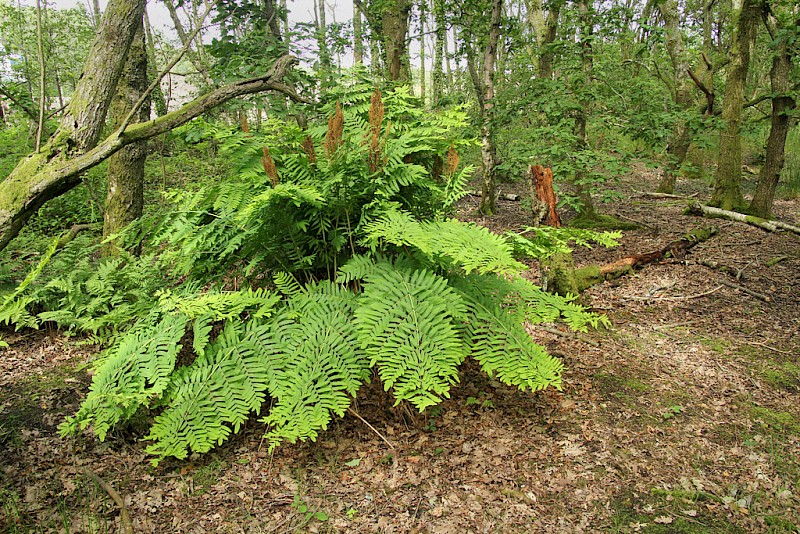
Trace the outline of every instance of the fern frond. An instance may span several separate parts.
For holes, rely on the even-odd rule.
[[[173,371],[177,355],[181,347],[179,343],[185,332],[186,319],[179,315],[167,315],[161,321],[131,330],[109,352],[102,365],[97,369],[89,393],[76,414],[59,427],[62,435],[76,432],[92,425],[94,432],[102,442],[110,428],[120,421],[127,420],[143,405],[162,394],[168,385],[170,375]]]
[[[155,465],[166,456],[173,456],[180,459],[185,458],[190,450],[202,453],[223,442],[231,433],[235,433],[252,412],[258,412],[265,399],[269,376],[260,356],[253,329],[242,333],[228,320],[222,333],[209,349],[205,357],[197,359],[187,370],[180,374],[171,388],[170,407],[157,417],[146,439],[156,441],[147,447],[147,452],[156,456],[151,462]]]
[[[538,391],[550,386],[560,389],[563,366],[561,361],[549,355],[543,347],[533,342],[529,334],[516,318],[500,308],[493,301],[467,297],[465,299],[472,315],[466,327],[466,342],[471,354],[480,364],[484,372],[506,384],[518,387],[522,390]]]
[[[397,403],[406,399],[420,410],[440,402],[443,397],[448,397],[450,387],[458,381],[458,367],[465,357],[465,351],[453,322],[463,317],[466,310],[463,301],[447,284],[444,279],[427,270],[401,270],[389,267],[379,268],[366,276],[363,293],[359,297],[355,320],[360,345],[370,359],[370,365],[378,365],[378,372],[386,390],[392,388]]]
[[[272,362],[279,353],[280,365],[274,366],[274,374],[269,393],[277,400],[269,414],[262,420],[272,428],[266,435],[272,450],[285,440],[293,443],[299,440],[316,439],[319,431],[327,428],[333,414],[342,416],[362,383],[368,376],[369,369],[367,359],[356,350],[357,340],[352,315],[354,300],[353,295],[335,284],[325,283],[311,287],[291,300],[286,316],[274,320],[271,340],[264,345],[274,351]]]

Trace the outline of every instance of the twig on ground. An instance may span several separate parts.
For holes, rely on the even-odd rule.
[[[654,297],[642,296],[644,297],[636,296],[628,297],[629,300],[657,301],[674,301],[687,300],[699,298],[709,295],[717,291],[723,287],[723,285],[720,285],[710,290],[702,293],[693,295],[670,297]]]
[[[366,425],[381,439],[392,449],[396,449],[396,446],[390,441],[382,434],[372,425],[368,422],[359,414],[355,410],[350,407],[346,410],[360,420]]]
[[[124,503],[124,500],[121,496],[110,484],[106,482],[95,473],[88,468],[84,468],[85,475],[89,477],[108,494],[120,509],[121,531],[126,534],[133,534],[134,531],[130,515]]]
[[[725,280],[721,280],[720,283],[728,287],[742,291],[742,292],[752,296],[766,302],[770,302],[772,300],[769,296],[749,289],[743,286]]]
[[[763,347],[780,354],[790,355],[794,355],[795,353],[791,351],[786,351],[778,349],[761,342],[756,342],[746,341],[743,343],[750,345],[759,346]]]
[[[596,347],[600,347],[600,343],[594,340],[585,337],[578,334],[574,332],[565,333],[553,328],[542,325],[537,325],[536,328],[555,335],[571,339],[576,339],[592,346]]]
[[[688,196],[654,192],[648,192],[636,190],[632,190],[637,194],[641,196],[645,196],[654,198],[675,199],[688,199],[692,198],[697,197],[699,193],[694,193]]]

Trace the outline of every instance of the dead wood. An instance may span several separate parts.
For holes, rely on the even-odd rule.
[[[697,202],[692,202],[689,206],[687,211],[692,214],[703,216],[716,217],[746,223],[768,231],[773,232],[780,230],[785,230],[800,235],[800,227],[779,221],[768,220],[758,217],[721,209],[701,204]]]
[[[528,174],[530,191],[534,216],[534,223],[537,227],[542,224],[558,228],[562,225],[560,218],[556,210],[557,201],[553,188],[553,175],[551,169],[538,165],[533,165],[529,167]]]
[[[766,302],[773,300],[769,296],[749,289],[741,285],[730,282],[726,280],[721,280],[720,283],[728,287],[735,289]]]
[[[698,196],[698,193],[694,193],[688,196],[665,193],[655,192],[650,192],[634,190],[634,193],[643,196],[660,199],[679,199],[684,200],[692,198]]]
[[[718,233],[718,228],[714,226],[700,227],[686,234],[680,238],[653,252],[625,257],[604,265],[595,265],[579,268],[574,271],[575,282],[581,291],[603,281],[618,278],[632,271],[634,267],[638,267],[672,258],[677,259],[683,259],[690,249],[702,242],[707,240]]]
[[[133,534],[134,531],[130,515],[124,503],[124,500],[118,492],[108,483],[91,470],[85,467],[84,473],[103,489],[112,499],[116,503],[120,510],[121,530],[124,534]]]

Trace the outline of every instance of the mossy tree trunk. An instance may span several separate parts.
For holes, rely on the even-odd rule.
[[[498,43],[500,35],[500,24],[502,12],[502,0],[492,0],[492,9],[488,39],[484,52],[483,65],[483,75],[480,84],[476,84],[476,89],[479,95],[479,103],[481,110],[481,136],[482,140],[481,153],[483,174],[482,193],[480,208],[480,212],[486,215],[493,215],[496,211],[496,200],[497,194],[496,183],[497,150],[495,141],[494,120],[495,112],[494,108],[495,86],[494,82]]]
[[[692,86],[691,81],[687,74],[689,68],[679,21],[678,4],[677,0],[666,0],[656,4],[664,20],[665,32],[665,44],[672,68],[671,97],[679,110],[688,112],[692,104]],[[658,187],[657,191],[661,193],[673,194],[680,167],[686,159],[692,136],[685,117],[678,117],[668,142],[667,151],[668,160],[664,171],[664,175]]]
[[[108,159],[108,189],[104,213],[103,238],[117,233],[142,215],[144,203],[143,193],[144,181],[144,171],[147,155],[147,140],[142,140],[124,147]],[[147,56],[143,25],[140,26],[135,35],[111,108],[111,113],[118,128],[148,88],[147,66]],[[151,111],[149,97],[138,110],[136,122],[142,123],[149,120]],[[108,242],[104,249],[104,254],[109,255],[119,254],[119,250],[114,242]]]
[[[792,59],[785,38],[779,40],[774,54],[770,75],[771,87],[773,96],[772,101],[771,127],[767,143],[765,163],[760,172],[758,184],[752,201],[750,205],[750,212],[754,215],[767,219],[771,217],[774,197],[779,177],[784,165],[786,139],[791,125],[791,113],[797,104],[791,93],[790,75],[792,68]],[[771,35],[776,37],[778,30],[777,21],[773,15],[766,13],[764,18]],[[800,19],[795,22],[800,28]]]
[[[386,75],[389,80],[399,82],[407,82],[411,81],[410,61],[408,52],[407,37],[412,3],[408,0],[389,0],[383,3],[381,21],[384,49],[384,63],[386,70]]]
[[[726,210],[737,210],[743,208],[744,202],[741,190],[741,176],[742,154],[740,133],[745,89],[749,67],[751,52],[755,39],[759,13],[759,8],[755,0],[736,0],[733,5],[740,4],[740,8],[733,13],[736,19],[736,27],[729,53],[730,61],[726,83],[722,115],[724,126],[720,134],[718,162],[714,191],[711,204]]]
[[[32,214],[46,201],[65,192],[79,183],[80,174],[71,172],[66,174],[59,172],[74,156],[85,153],[96,146],[102,131],[106,115],[131,43],[136,30],[141,23],[145,4],[144,0],[110,0],[96,37],[88,55],[81,77],[57,131],[41,149],[21,161],[0,185],[0,250],[4,247],[19,231]]]
[[[121,68],[117,69],[117,77],[101,76],[95,72],[81,78],[67,114],[74,118],[73,127],[66,121],[41,151],[32,154],[24,159],[0,185],[0,251],[4,248],[19,232],[29,218],[47,201],[71,189],[79,183],[81,174],[109,157],[124,146],[165,133],[236,97],[271,90],[280,92],[297,101],[309,103],[281,80],[296,61],[292,56],[286,55],[278,59],[269,72],[261,76],[236,82],[217,89],[163,116],[145,123],[131,124],[121,131],[115,131],[98,144],[96,140],[103,124],[85,111],[108,93],[107,82],[115,89]],[[84,72],[99,69],[102,64],[98,57],[109,57],[107,50],[96,51],[93,46]],[[119,4],[129,4],[128,0],[111,0],[105,16],[119,11]],[[124,63],[136,26],[132,23],[131,37],[117,61]],[[113,39],[103,33],[102,28],[108,26],[105,18],[97,39],[102,45]],[[142,17],[142,10],[121,18],[126,21]],[[92,96],[91,87],[81,87],[85,79],[88,84],[97,84],[96,94]],[[107,69],[115,69],[115,63],[109,60]],[[107,104],[101,111],[104,117],[108,108]],[[73,103],[78,111],[71,115]]]

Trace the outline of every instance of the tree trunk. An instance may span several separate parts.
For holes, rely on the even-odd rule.
[[[209,73],[209,66],[202,58],[199,52],[195,52],[189,43],[189,35],[193,30],[190,23],[189,32],[185,29],[172,0],[162,0],[168,11],[182,46],[186,48],[186,56],[202,78],[204,84],[208,87],[213,87],[214,83]]]
[[[443,63],[445,59],[446,23],[444,7],[444,0],[433,0],[433,4],[435,31],[435,41],[434,58],[432,70],[432,106],[435,108],[440,106],[444,91],[444,76]]]
[[[792,67],[792,60],[785,40],[781,40],[774,55],[770,75],[772,94],[772,104],[771,127],[766,148],[766,160],[760,172],[758,184],[750,206],[750,212],[754,215],[767,219],[771,218],[773,201],[779,177],[784,165],[785,145],[791,122],[791,113],[797,104],[791,94],[790,76]],[[774,27],[776,21],[772,15],[766,15],[766,21],[768,25]]]
[[[1,184],[0,191],[0,251],[16,235],[28,219],[46,201],[67,191],[79,183],[79,173],[60,174],[57,170],[69,165],[70,158],[75,155],[85,153],[97,144],[111,100],[137,26],[137,21],[142,18],[145,4],[144,0],[111,0],[84,66],[83,73],[57,131],[42,149],[22,160]]]
[[[502,0],[492,0],[492,9],[488,42],[484,51],[483,72],[483,94],[481,100],[481,113],[482,117],[481,132],[482,145],[481,150],[483,172],[482,195],[480,210],[484,215],[493,215],[496,210],[496,176],[497,152],[495,143],[494,120],[494,103],[495,89],[494,85],[495,67],[500,30],[500,23],[502,11]]]
[[[109,158],[108,171],[108,190],[104,213],[103,237],[106,238],[118,232],[142,215],[144,201],[143,197],[144,171],[147,155],[147,140],[142,140],[126,146]],[[117,87],[117,93],[112,103],[110,111],[118,128],[148,87],[147,64],[144,30],[143,25],[137,31],[130,49],[125,67]],[[139,109],[136,122],[143,123],[149,120],[151,108],[149,98]],[[120,252],[115,243],[109,241],[104,248],[104,255],[115,255]]]
[[[665,0],[657,5],[664,21],[665,31],[665,44],[672,68],[672,99],[680,111],[686,111],[692,106],[692,92],[691,81],[687,74],[689,66],[685,52],[681,30],[677,0]],[[677,174],[687,155],[692,136],[685,118],[679,117],[674,126],[667,147],[667,155],[668,159],[662,180],[658,187],[657,192],[670,194],[674,192]]]
[[[593,30],[593,17],[591,11],[590,0],[580,0],[579,4],[580,26],[580,39],[581,59],[583,74],[583,80],[578,85],[576,92],[578,96],[579,104],[574,128],[576,147],[577,152],[586,150],[589,145],[588,141],[587,124],[591,105],[593,101],[590,89],[593,65],[593,47],[591,37]],[[579,217],[589,220],[597,219],[597,215],[589,187],[584,183],[586,171],[582,169],[577,169],[573,182],[580,202]]]
[[[158,75],[158,71],[156,57],[154,41],[147,11],[145,9],[144,18],[144,22],[147,56],[148,79],[152,80]],[[157,116],[161,117],[168,112],[166,101],[160,83],[153,88],[150,96],[155,108]]]
[[[353,2],[353,23],[354,41],[353,45],[354,51],[354,61],[356,65],[363,65],[364,51],[364,38],[361,13],[356,2]]]
[[[399,82],[410,82],[410,64],[408,55],[407,40],[408,28],[411,9],[410,0],[391,0],[385,3],[382,13],[382,28],[384,40],[384,50],[386,74],[389,80]]]
[[[730,60],[726,82],[722,116],[725,125],[720,134],[718,161],[714,192],[711,204],[726,210],[733,210],[742,208],[744,201],[741,190],[741,173],[742,157],[740,132],[742,109],[749,65],[751,48],[754,44],[758,19],[759,9],[754,0],[742,0],[741,8],[738,13],[736,28],[729,54]]]
[[[309,103],[281,81],[296,60],[290,56],[282,56],[268,73],[262,76],[224,86],[195,100],[172,112],[146,123],[129,125],[122,131],[114,131],[100,144],[93,148],[88,147],[83,140],[96,138],[102,123],[83,111],[95,107],[94,99],[105,99],[108,86],[116,88],[119,73],[115,78],[95,72],[87,76],[87,69],[101,70],[99,66],[105,64],[108,71],[116,68],[110,60],[109,49],[115,49],[120,53],[116,60],[124,62],[129,43],[125,46],[124,53],[120,52],[121,37],[112,40],[102,29],[96,40],[101,43],[115,43],[99,51],[93,47],[67,115],[74,118],[74,130],[65,120],[59,130],[41,151],[24,158],[0,186],[0,251],[14,238],[27,220],[48,200],[66,192],[80,182],[80,174],[107,158],[124,146],[165,133],[233,98],[269,90],[281,92],[298,101]],[[115,17],[124,12],[123,23],[136,14],[121,10],[119,4],[125,4],[127,0],[111,0],[102,27],[112,26],[116,30],[120,30],[113,22],[121,22]],[[73,103],[80,113],[71,114]],[[107,22],[112,13],[118,13]],[[107,108],[101,112],[105,117]]]
[[[420,0],[419,8],[420,24],[420,33],[419,37],[420,53],[420,97],[425,108],[426,90],[426,69],[425,62],[426,58],[425,49],[425,28],[427,13],[427,0]]]

